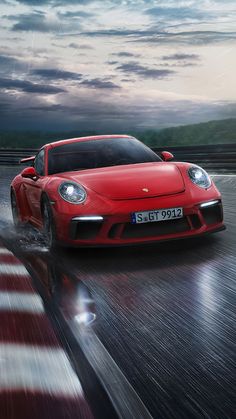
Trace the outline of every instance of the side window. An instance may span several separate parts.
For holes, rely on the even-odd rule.
[[[43,148],[37,155],[34,162],[34,166],[37,173],[41,176],[45,175],[44,174],[44,157],[45,153]]]

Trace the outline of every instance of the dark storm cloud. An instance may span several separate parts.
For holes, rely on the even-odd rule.
[[[217,102],[198,103],[190,101],[158,101],[156,98],[152,100],[142,96],[134,98],[125,98],[120,97],[120,100],[114,102],[114,99],[108,95],[103,95],[88,91],[82,92],[78,98],[61,95],[60,100],[66,100],[66,102],[51,104],[45,103],[41,96],[31,95],[30,103],[28,96],[18,96],[17,99],[12,95],[0,92],[0,125],[2,129],[9,129],[12,125],[12,115],[14,115],[14,129],[67,130],[94,130],[99,133],[114,132],[124,132],[130,130],[138,129],[161,128],[167,126],[184,124],[210,120],[216,117],[220,118],[229,117],[235,113],[236,106],[235,103]]]
[[[6,103],[0,103],[0,116],[7,116],[11,107],[10,104],[5,102]]]
[[[120,86],[110,81],[102,79],[96,78],[94,79],[88,80],[84,80],[79,84],[90,88],[97,89],[120,89]]]
[[[176,61],[185,60],[199,60],[200,56],[196,54],[195,54],[178,53],[174,54],[173,54],[165,56],[162,57],[163,60],[172,60]]]
[[[169,76],[174,74],[175,72],[171,70],[165,69],[158,69],[146,67],[136,62],[132,62],[128,63],[125,63],[118,66],[117,69],[118,70],[128,74],[136,74],[142,78],[161,79],[167,78]]]
[[[28,81],[15,79],[5,78],[0,78],[0,89],[9,90],[18,90],[27,93],[33,93],[49,95],[52,94],[57,94],[63,92],[65,92],[65,90],[54,86],[49,86],[38,84],[32,83]]]
[[[33,75],[52,80],[79,80],[82,78],[82,74],[78,73],[51,68],[52,69],[35,69],[31,70],[31,74]]]
[[[60,97],[66,99],[68,103],[49,104],[44,102],[43,100],[35,95],[31,96],[30,104],[28,97],[18,97],[17,100],[12,96],[4,94],[0,92],[0,103],[6,104],[3,109],[0,108],[0,125],[2,129],[10,129],[10,124],[12,124],[12,114],[14,114],[14,129],[18,129],[63,130],[71,130],[75,129],[82,130],[94,130],[102,132],[108,131],[113,132],[124,128],[123,118],[125,118],[125,124],[131,126],[129,117],[132,115],[127,116],[126,109],[122,106],[113,103],[113,99],[106,103],[107,96],[101,98],[101,94],[96,95],[96,93],[87,91],[83,93],[77,98]],[[8,113],[5,112],[5,106],[8,106]]]

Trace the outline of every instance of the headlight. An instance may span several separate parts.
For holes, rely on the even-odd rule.
[[[211,181],[206,171],[201,168],[197,166],[193,166],[188,170],[188,174],[192,182],[200,187],[201,187],[205,189],[209,188],[211,184]]]
[[[77,204],[84,202],[87,196],[85,189],[80,185],[76,183],[67,181],[69,182],[64,182],[60,185],[58,190],[61,197],[66,201],[70,203]]]

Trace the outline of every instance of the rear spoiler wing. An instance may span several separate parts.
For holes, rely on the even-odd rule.
[[[35,156],[31,156],[31,157],[24,158],[20,160],[21,165],[23,163],[27,163],[32,161],[33,162],[35,158]]]

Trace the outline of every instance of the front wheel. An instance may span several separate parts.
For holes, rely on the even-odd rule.
[[[51,249],[55,247],[56,243],[56,235],[55,222],[54,224],[52,209],[49,201],[48,198],[44,197],[43,199],[42,206],[43,230],[43,232],[46,242],[47,246]]]

